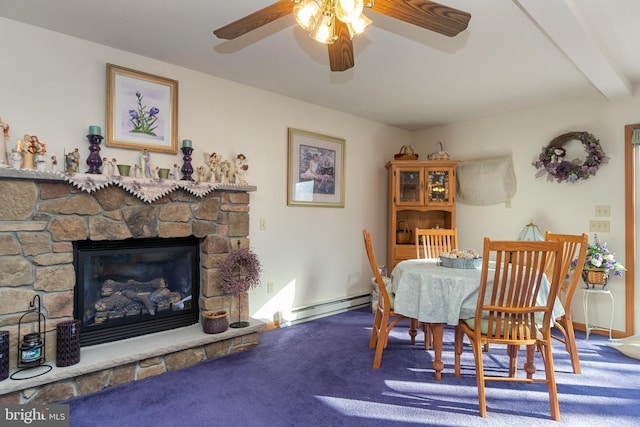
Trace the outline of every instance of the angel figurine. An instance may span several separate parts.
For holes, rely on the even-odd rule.
[[[173,179],[176,180],[180,180],[181,178],[181,171],[179,166],[176,162],[173,166],[172,173]]]
[[[230,161],[224,160],[220,162],[220,169],[221,183],[226,184],[230,183],[229,182],[229,174],[231,167]]]
[[[205,152],[204,157],[205,164],[207,164],[209,168],[210,174],[210,182],[215,183],[219,180],[217,179],[219,172],[220,156],[215,153],[210,154]]]
[[[236,168],[235,177],[235,183],[241,185],[247,185],[246,176],[246,172],[248,169],[248,165],[246,161],[246,156],[243,154],[238,154],[235,161]]]
[[[197,168],[197,169],[199,176],[199,180],[200,182],[204,182],[206,181],[207,169],[204,165],[202,165]]]

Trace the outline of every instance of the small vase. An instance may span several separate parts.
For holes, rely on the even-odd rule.
[[[56,327],[56,367],[67,367],[79,363],[80,359],[80,320],[73,319],[59,322]]]
[[[203,316],[203,329],[205,333],[211,334],[215,334],[224,332],[228,329],[228,325],[227,312],[223,310],[213,312],[205,312]]]
[[[23,154],[22,163],[22,169],[34,169],[34,154],[27,151],[26,150]]]
[[[131,166],[129,165],[122,164],[118,164],[117,167],[120,175],[128,177],[130,173],[130,170]]]

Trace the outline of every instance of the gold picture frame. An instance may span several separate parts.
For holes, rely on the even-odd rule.
[[[288,196],[287,205],[295,206],[344,207],[345,203],[345,139],[334,137],[292,128],[288,128]]]
[[[126,68],[111,64],[107,64],[107,89],[106,146],[111,147],[140,150],[145,149],[151,151],[177,154],[178,150],[178,134],[177,129],[178,107],[178,81]]]

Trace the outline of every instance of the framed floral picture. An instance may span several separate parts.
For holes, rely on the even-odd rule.
[[[288,128],[288,206],[299,206],[344,207],[345,200],[345,146],[346,140],[296,129]]]
[[[107,64],[107,115],[106,146],[139,150],[144,149],[157,152],[178,153],[177,135],[178,101],[178,81],[110,64]]]

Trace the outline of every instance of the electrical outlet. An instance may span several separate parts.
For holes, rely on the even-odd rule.
[[[262,218],[261,218],[259,222],[259,227],[261,231],[266,231],[267,226],[266,223],[266,219]]]
[[[609,233],[610,231],[610,221],[593,221],[593,220],[589,222],[589,231],[592,232]]]
[[[596,205],[595,208],[595,216],[600,217],[610,217],[610,205]]]
[[[267,293],[270,294],[274,292],[274,283],[272,282],[267,282]]]

